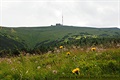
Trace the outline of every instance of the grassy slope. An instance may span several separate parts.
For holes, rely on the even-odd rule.
[[[67,55],[65,51],[64,53],[61,49],[61,52],[57,54],[48,54],[29,56],[23,56],[12,58],[1,58],[0,61],[0,79],[11,80],[11,79],[20,80],[27,80],[25,79],[32,80],[53,80],[61,80],[72,79],[70,80],[77,79],[81,79],[85,80],[90,79],[96,79],[113,80],[111,79],[116,80],[120,78],[120,49],[114,49],[102,50],[98,49],[94,52],[84,50],[78,49],[70,49],[70,55]],[[79,68],[80,70],[78,75],[72,73],[72,70],[76,68]]]
[[[120,35],[120,30],[116,28],[95,28],[81,27],[65,26],[49,26],[47,27],[31,27],[15,28],[4,28],[0,29],[1,34],[4,35],[4,34],[8,35],[13,36],[12,39],[16,40],[20,42],[20,41],[24,41],[28,46],[30,48],[34,48],[34,47],[36,44],[46,40],[50,40],[48,42],[56,40],[61,40],[63,37],[69,35],[67,36],[71,37],[75,35],[80,35],[80,33],[87,33],[91,35],[96,35],[98,36],[102,34],[106,34],[110,36],[109,37],[113,36],[117,34],[118,35]]]
[[[19,47],[24,48],[24,44],[15,40],[12,39],[5,36],[1,36],[0,34],[0,46],[3,46],[1,47],[0,48],[0,50],[5,49],[9,49],[10,46],[12,50],[13,49],[19,48],[17,49],[21,48]],[[8,45],[9,45],[9,46],[8,47]],[[15,47],[15,45],[16,45],[16,46]]]

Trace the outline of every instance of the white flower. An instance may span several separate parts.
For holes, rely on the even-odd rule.
[[[51,71],[55,74],[57,74],[57,70],[55,70]]]
[[[35,61],[35,63],[38,63],[38,61]]]
[[[37,69],[40,69],[42,67],[38,66]]]

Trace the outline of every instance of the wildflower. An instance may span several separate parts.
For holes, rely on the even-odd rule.
[[[65,75],[64,71],[62,74]]]
[[[38,66],[37,69],[40,69],[42,67]]]
[[[19,64],[22,62],[18,61],[16,62]]]
[[[51,65],[47,65],[46,68],[51,69]]]
[[[15,71],[15,68],[12,68],[11,71]]]
[[[74,73],[79,74],[80,69],[78,68],[74,69],[73,68],[72,73],[76,74]]]
[[[70,52],[65,53],[68,55],[70,55]]]
[[[11,64],[12,62],[12,60],[11,59],[7,59],[7,62]]]
[[[28,71],[28,69],[26,72],[27,75]]]
[[[64,47],[62,46],[58,47],[61,49]]]
[[[30,53],[26,53],[26,56],[30,56]]]
[[[95,48],[91,48],[91,51],[95,51],[97,49]]]
[[[55,74],[57,74],[57,70],[55,70],[51,71]]]
[[[35,61],[35,63],[38,63],[38,61]]]

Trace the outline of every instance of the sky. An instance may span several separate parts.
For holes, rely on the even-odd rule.
[[[61,23],[62,25],[62,14],[63,16],[63,25],[75,26],[79,26],[96,27],[102,28],[105,27],[116,27],[120,28],[120,0],[0,0],[0,26],[15,27],[23,27],[42,26],[47,26],[54,25],[57,23]]]

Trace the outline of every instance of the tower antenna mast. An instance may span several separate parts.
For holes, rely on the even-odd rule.
[[[62,26],[63,24],[63,12],[62,14]]]

